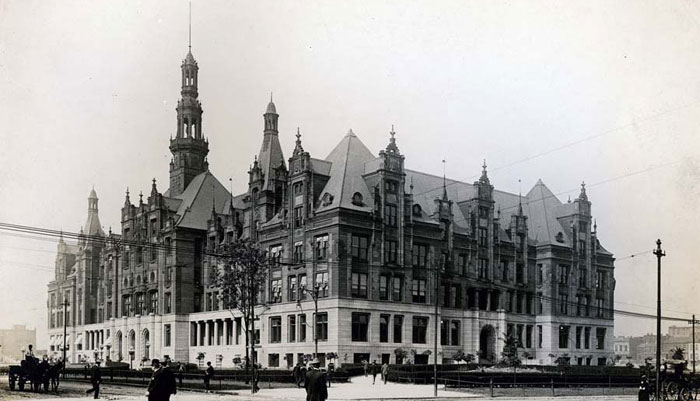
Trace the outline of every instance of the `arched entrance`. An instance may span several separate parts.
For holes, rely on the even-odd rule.
[[[142,360],[146,360],[150,359],[150,335],[148,329],[144,329],[142,333],[141,350],[141,354]]]
[[[122,362],[123,358],[123,342],[122,335],[121,331],[118,331],[115,338],[116,342],[115,346],[116,344],[117,360]]]
[[[494,363],[496,359],[496,340],[495,329],[490,325],[486,325],[482,327],[480,332],[479,347],[480,353],[479,357],[480,359],[480,363]]]

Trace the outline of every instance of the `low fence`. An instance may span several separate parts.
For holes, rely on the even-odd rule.
[[[132,385],[147,385],[152,375],[152,370],[136,370],[105,368],[101,368],[102,381],[108,383]],[[249,383],[253,375],[242,370],[217,370],[210,382],[210,389],[221,390],[242,389],[249,388]],[[268,388],[284,386],[291,387],[294,383],[294,378],[291,370],[282,370],[260,369],[257,374],[259,387]],[[204,388],[204,371],[196,372],[174,373],[178,386],[191,389],[199,389]],[[89,368],[83,369],[65,369],[63,379],[73,381],[89,381],[91,372]],[[341,370],[331,373],[332,382],[346,382],[350,379],[347,373]]]

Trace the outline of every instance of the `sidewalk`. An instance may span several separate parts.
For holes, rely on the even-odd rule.
[[[332,387],[328,388],[328,400],[368,400],[391,399],[433,399],[434,389],[433,384],[423,385],[388,382],[384,384],[380,379],[380,375],[377,375],[376,384],[372,385],[372,376],[365,377],[363,376],[353,377],[349,383],[332,383]],[[261,389],[256,396],[278,400],[287,400],[291,401],[306,400],[306,393],[304,388],[279,388],[277,389]],[[438,385],[438,398],[475,398],[481,396],[477,394],[442,390],[444,386]],[[246,394],[241,391],[236,392],[241,395]]]

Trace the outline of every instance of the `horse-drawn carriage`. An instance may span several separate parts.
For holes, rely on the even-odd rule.
[[[688,372],[686,372],[687,362],[683,361],[670,360],[663,364],[660,374],[660,386],[659,397],[661,401],[694,400],[697,386],[696,379]],[[649,375],[648,390],[650,400],[656,401],[656,384],[655,375]]]
[[[22,392],[28,383],[31,389],[37,392],[42,390],[48,392],[50,384],[53,391],[57,391],[59,373],[63,366],[62,361],[55,364],[50,364],[47,359],[41,360],[30,355],[28,355],[21,361],[20,365],[10,365],[8,374],[10,391],[14,391],[16,387]]]

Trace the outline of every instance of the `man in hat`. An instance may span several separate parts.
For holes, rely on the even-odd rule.
[[[90,380],[91,380],[92,388],[86,391],[87,394],[94,392],[94,399],[99,399],[99,393],[101,380],[100,361],[96,360],[94,365],[92,366]]]
[[[210,361],[208,361],[207,364],[207,369],[205,370],[204,381],[205,389],[207,393],[210,392],[210,382],[214,375],[214,369],[212,366]]]
[[[147,395],[149,401],[169,401],[170,396],[177,393],[175,378],[174,375],[170,369],[164,369],[161,365],[159,359],[152,359],[153,374],[148,386],[148,391]]]
[[[325,375],[319,368],[320,366],[320,361],[315,357],[310,364],[306,375],[305,386],[307,396],[306,401],[325,401],[328,397]]]

